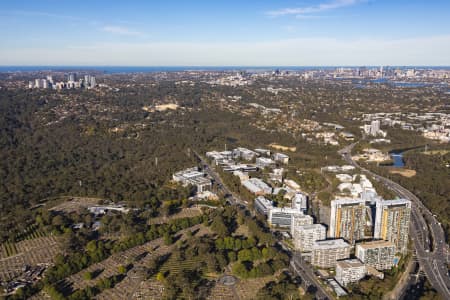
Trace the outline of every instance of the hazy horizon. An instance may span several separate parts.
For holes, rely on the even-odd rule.
[[[133,5],[102,0],[93,2],[85,6],[76,6],[63,2],[56,5],[50,0],[36,1],[25,0],[0,3],[0,23],[5,30],[0,48],[0,66],[89,66],[331,66],[393,65],[400,66],[450,66],[450,20],[448,16],[450,5],[449,1],[406,1],[368,0],[272,1],[200,1],[190,2],[173,0],[161,2],[133,1]]]

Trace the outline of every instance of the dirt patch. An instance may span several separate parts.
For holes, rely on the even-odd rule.
[[[289,151],[294,152],[296,151],[296,147],[290,147],[281,145],[274,143],[269,144],[268,146],[278,150],[285,151]]]
[[[432,150],[424,152],[423,153],[427,155],[439,155],[443,156],[450,152],[450,150],[446,150],[445,149],[441,150]]]
[[[202,210],[200,208],[194,207],[190,207],[192,208],[185,208],[183,209],[179,212],[175,214],[168,217],[158,217],[150,219],[149,218],[148,224],[160,224],[167,223],[172,220],[176,219],[185,218],[190,218],[198,216],[202,214]]]
[[[153,112],[157,111],[160,112],[168,110],[177,110],[179,107],[179,105],[174,103],[167,103],[169,104],[164,104],[153,106],[146,106],[142,107],[143,110],[149,112]]]
[[[93,206],[99,204],[101,200],[106,200],[104,199],[98,198],[76,197],[65,197],[68,199],[63,202],[49,209],[49,210],[59,212],[70,213],[75,212],[79,212],[91,206]]]
[[[398,174],[403,176],[406,177],[410,178],[415,176],[416,175],[416,171],[415,170],[407,169],[391,169],[389,172],[392,174]]]

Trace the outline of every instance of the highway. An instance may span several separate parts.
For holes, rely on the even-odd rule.
[[[384,177],[378,175],[362,167],[353,160],[351,156],[351,151],[356,143],[354,143],[339,151],[345,161],[371,176],[376,180],[384,184],[402,198],[408,199],[412,202],[411,225],[410,230],[417,258],[420,265],[434,289],[445,299],[450,299],[450,279],[447,266],[448,261],[449,247],[445,240],[445,235],[442,227],[433,214],[426,208],[418,197],[400,185]]]
[[[316,299],[320,300],[335,299],[330,294],[319,282],[313,271],[312,267],[301,259],[300,255],[295,253],[291,253],[292,258],[291,261],[291,266],[295,273],[302,278],[304,285],[307,287],[311,286],[315,288],[316,292],[315,295]],[[220,177],[217,173],[202,156],[197,153],[198,152],[193,151],[194,154],[203,171],[214,180],[216,184],[218,189],[225,195],[227,195],[226,199],[230,204],[235,205],[246,207],[248,210],[248,204],[230,191],[226,185],[224,185]],[[281,243],[281,245],[286,251],[291,252],[288,248]],[[254,216],[254,212],[250,209],[249,210]]]

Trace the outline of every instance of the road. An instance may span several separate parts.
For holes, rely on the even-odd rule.
[[[447,265],[448,261],[449,247],[445,240],[445,235],[442,227],[433,214],[426,208],[418,197],[400,185],[384,177],[378,175],[358,165],[351,157],[351,151],[356,143],[354,143],[339,151],[345,161],[371,176],[376,180],[384,184],[402,198],[408,199],[412,202],[411,225],[410,231],[411,233],[417,258],[420,265],[434,289],[445,299],[450,299],[450,280]]]
[[[194,154],[197,159],[198,163],[201,165],[201,169],[210,177],[213,179],[217,186],[217,189],[225,195],[226,195],[226,200],[230,202],[230,204],[236,204],[234,205],[240,204],[246,206],[248,205],[237,196],[231,192],[228,187],[224,185],[220,177],[217,173],[209,164],[204,158],[195,151],[193,151]]]
[[[307,287],[312,285],[316,290],[315,295],[316,299],[334,299],[334,297],[320,284],[319,280],[316,276],[311,266],[302,260],[300,253],[294,252],[292,255],[291,266],[296,273],[301,277]]]
[[[334,297],[330,295],[330,293],[324,289],[313,272],[312,267],[302,260],[298,253],[292,253],[291,265],[292,269],[296,272],[297,275],[301,277],[307,287],[312,286],[317,290],[315,295],[317,299],[321,300],[334,299]],[[197,153],[198,152],[192,151],[200,164],[203,171],[214,180],[217,185],[217,187],[223,194],[228,195],[227,200],[230,204],[235,205],[239,205],[248,208],[248,203],[244,201],[230,191],[226,185],[224,185],[220,177],[217,173],[202,156]],[[291,252],[287,247],[282,244],[281,245],[286,251]],[[249,209],[253,216],[254,212]]]

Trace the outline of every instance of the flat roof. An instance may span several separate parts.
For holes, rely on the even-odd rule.
[[[302,225],[296,226],[299,228],[305,230],[313,230],[318,228],[322,228],[326,229],[326,227],[324,225],[320,224],[305,224],[307,225]]]
[[[305,216],[301,210],[300,212],[300,210],[288,207],[275,207],[271,209],[272,213],[281,213],[294,214],[297,216],[301,216],[302,218]]]
[[[332,199],[331,203],[340,204],[358,204],[365,203],[365,200],[364,200],[360,198],[337,198],[333,200]],[[345,184],[344,182],[343,184]]]
[[[383,240],[376,240],[378,241],[373,241],[358,243],[355,245],[366,249],[368,249],[383,247],[395,247],[395,245],[391,242]]]
[[[411,205],[411,201],[406,199],[397,199],[393,200],[385,200],[379,201],[382,205],[386,206],[403,205],[407,204]]]
[[[341,267],[342,268],[350,268],[363,267],[364,265],[360,260],[356,259],[346,259],[348,260],[343,260],[337,261],[337,266]]]
[[[350,247],[350,244],[349,244],[342,239],[336,239],[332,240],[328,240],[316,241],[313,243],[313,249],[316,250],[316,249],[319,250],[330,249],[339,248]]]

